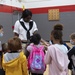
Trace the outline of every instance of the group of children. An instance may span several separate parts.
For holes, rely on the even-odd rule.
[[[2,60],[2,67],[5,72],[5,75],[20,75],[18,74],[23,75],[28,75],[29,74],[28,71],[29,70],[32,75],[43,75],[44,72],[46,68],[46,66],[44,62],[44,52],[45,54],[44,46],[40,44],[41,36],[38,34],[33,34],[35,35],[31,37],[30,40],[30,45],[27,46],[27,50],[29,53],[28,59],[24,54],[24,53],[22,49],[22,45],[21,40],[17,37],[10,38],[7,43],[2,44],[3,55]],[[41,54],[43,56],[40,56],[40,52]],[[34,57],[32,57],[32,53],[34,56]],[[27,58],[28,60],[28,65],[27,62]],[[35,59],[34,58],[35,56],[36,58]],[[31,52],[34,51],[33,53]],[[34,61],[33,62],[33,58],[34,60]],[[36,63],[35,61],[36,59]]]
[[[50,44],[49,46],[45,46],[41,44],[41,38],[40,34],[37,33],[30,37],[30,44],[26,46],[26,50],[28,53],[28,55],[25,55],[22,49],[22,45],[21,40],[17,37],[10,38],[7,43],[2,44],[2,48],[3,52],[2,56],[0,56],[2,59],[2,68],[0,68],[0,71],[4,71],[3,72],[5,71],[5,75],[27,75],[31,73],[31,75],[43,75],[45,70],[46,70],[46,65],[49,64],[49,75],[68,75],[68,70],[69,68],[72,72],[72,75],[75,75],[75,50],[74,52],[75,48],[74,46],[71,50],[70,48],[67,44],[63,42],[62,35],[63,37],[62,29],[63,31],[63,26],[60,24],[56,24],[58,25],[55,25],[53,30],[51,31],[50,38]],[[72,33],[70,36],[70,40],[71,38],[70,43],[74,45],[75,45],[75,33]],[[47,53],[44,52],[48,51],[47,52]],[[1,75],[1,72],[0,74]]]

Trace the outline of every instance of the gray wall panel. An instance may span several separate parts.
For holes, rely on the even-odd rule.
[[[4,36],[1,38],[0,38],[2,41],[3,42],[7,42],[8,39],[13,36],[12,29],[12,14],[8,13],[0,13],[0,24],[2,24],[4,29]]]
[[[33,19],[36,23],[38,27],[39,31],[39,32],[41,35],[43,39],[48,40],[50,39],[50,32],[52,31],[53,27],[56,23],[60,23],[63,24],[64,28],[63,33],[63,40],[65,41],[69,41],[69,35],[73,32],[75,32],[75,12],[61,12],[60,15],[60,20],[58,21],[49,21],[48,18],[48,14],[33,14],[32,20]],[[7,42],[7,41],[10,37],[14,37],[13,36],[12,24],[13,26],[15,22],[18,18],[20,18],[21,14],[18,16],[18,14],[16,13],[10,14],[12,13],[1,13],[0,11],[0,24],[2,24],[4,28],[4,34],[3,38],[0,38],[1,41],[2,39],[2,42]]]
[[[60,15],[60,20],[58,21],[49,21],[48,18],[48,14],[34,14],[33,16],[33,20],[35,20],[39,29],[39,33],[41,34],[42,38],[46,39],[44,40],[49,40],[50,36],[50,32],[51,32],[54,25],[54,24],[59,23],[63,24],[64,28],[63,33],[63,40],[65,41],[69,41],[69,35],[73,32],[75,32],[75,12],[61,12]]]
[[[20,14],[19,16],[18,13],[11,13],[13,14],[9,13],[0,13],[0,24],[4,25],[3,26],[4,31],[4,35],[1,39],[0,37],[0,40],[2,40],[2,43],[7,42],[8,39],[14,36],[12,27],[17,19],[20,18]]]

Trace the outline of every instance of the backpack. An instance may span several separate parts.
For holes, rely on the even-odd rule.
[[[37,46],[31,45],[33,49],[30,54],[28,58],[28,66],[31,72],[34,73],[43,73],[45,71],[46,67],[45,63],[44,62],[44,51],[43,53],[44,46],[42,46],[39,48],[35,47]]]
[[[24,24],[24,22],[23,22],[19,20],[19,21],[22,26],[27,32],[27,34],[26,34],[28,41],[30,38],[30,30],[32,29],[33,25],[33,21],[30,21],[29,24],[29,31]]]

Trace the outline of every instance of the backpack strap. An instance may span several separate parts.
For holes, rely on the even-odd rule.
[[[34,45],[30,45],[32,46],[34,50],[42,50],[44,49],[44,46],[40,46],[39,48]],[[40,48],[41,48],[42,49],[40,49]]]
[[[27,36],[27,40],[31,39],[30,38],[30,30],[32,29],[33,25],[33,21],[30,21],[29,24],[29,31],[24,24],[24,22],[23,22],[19,20],[19,21],[23,28],[27,31],[26,36]]]

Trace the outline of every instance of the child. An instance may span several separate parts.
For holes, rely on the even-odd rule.
[[[7,52],[9,52],[8,45],[7,43],[3,43],[2,46],[2,50],[4,54]]]
[[[69,62],[67,54],[68,48],[67,50],[66,46],[63,45],[62,36],[62,32],[59,30],[54,30],[51,32],[51,36],[54,44],[50,45],[48,48],[47,52],[45,56],[45,60],[44,58],[45,63],[49,65],[49,75],[68,75],[68,64]]]
[[[53,28],[53,30],[58,30],[63,31],[63,25],[61,24],[55,24]],[[63,45],[65,45],[69,51],[70,47],[63,41]],[[53,44],[53,41],[51,40],[50,43],[51,44]],[[50,38],[51,39],[51,36]]]
[[[26,58],[24,54],[21,49],[22,49],[21,44],[21,40],[19,39],[20,38],[14,37],[8,40],[8,49],[11,51],[6,53],[3,55],[3,60],[2,65],[3,63],[3,69],[5,70],[5,74],[8,75],[28,75],[27,62]]]
[[[2,69],[2,62],[1,64],[2,60],[1,62],[2,56],[2,51],[1,40],[0,41],[0,69]],[[3,36],[3,27],[4,26],[0,25],[0,38],[4,37]]]
[[[68,53],[68,55],[70,62],[68,68],[72,71],[72,75],[75,75],[75,33],[72,33],[70,36],[70,42],[73,46],[74,45],[70,50]]]
[[[2,46],[2,54],[8,52],[8,47],[7,43],[3,43]],[[0,75],[5,75],[5,71],[2,69],[0,69]]]
[[[40,44],[40,41],[41,41],[41,36],[39,34],[35,34],[30,39],[31,44],[27,47],[27,49],[30,52],[29,58],[28,59],[29,60],[28,63],[29,63],[29,69],[32,75],[43,75],[44,72],[45,71],[45,64],[44,64],[44,61],[42,61],[40,60],[40,54],[38,52],[40,52],[41,53],[42,52],[41,57],[43,53],[43,59],[44,59],[44,46]],[[37,69],[35,67],[38,66],[38,67],[40,66],[41,68],[40,69],[37,68]],[[37,63],[42,62],[42,64],[41,65]],[[38,59],[38,55],[39,55],[39,59]],[[37,62],[37,60],[39,61]],[[42,57],[41,58],[42,59]],[[38,54],[38,55],[37,55]],[[37,57],[37,58],[36,57]],[[32,59],[31,58],[32,58]],[[36,63],[35,62],[36,62]],[[33,64],[33,65],[32,65]],[[42,66],[42,67],[41,66]],[[34,67],[34,68],[33,67]],[[35,68],[35,69],[34,68]]]
[[[2,48],[1,39],[0,41],[0,75],[5,75],[5,73],[3,69],[2,68]],[[3,36],[3,27],[4,26],[0,25],[0,38],[4,37]]]

